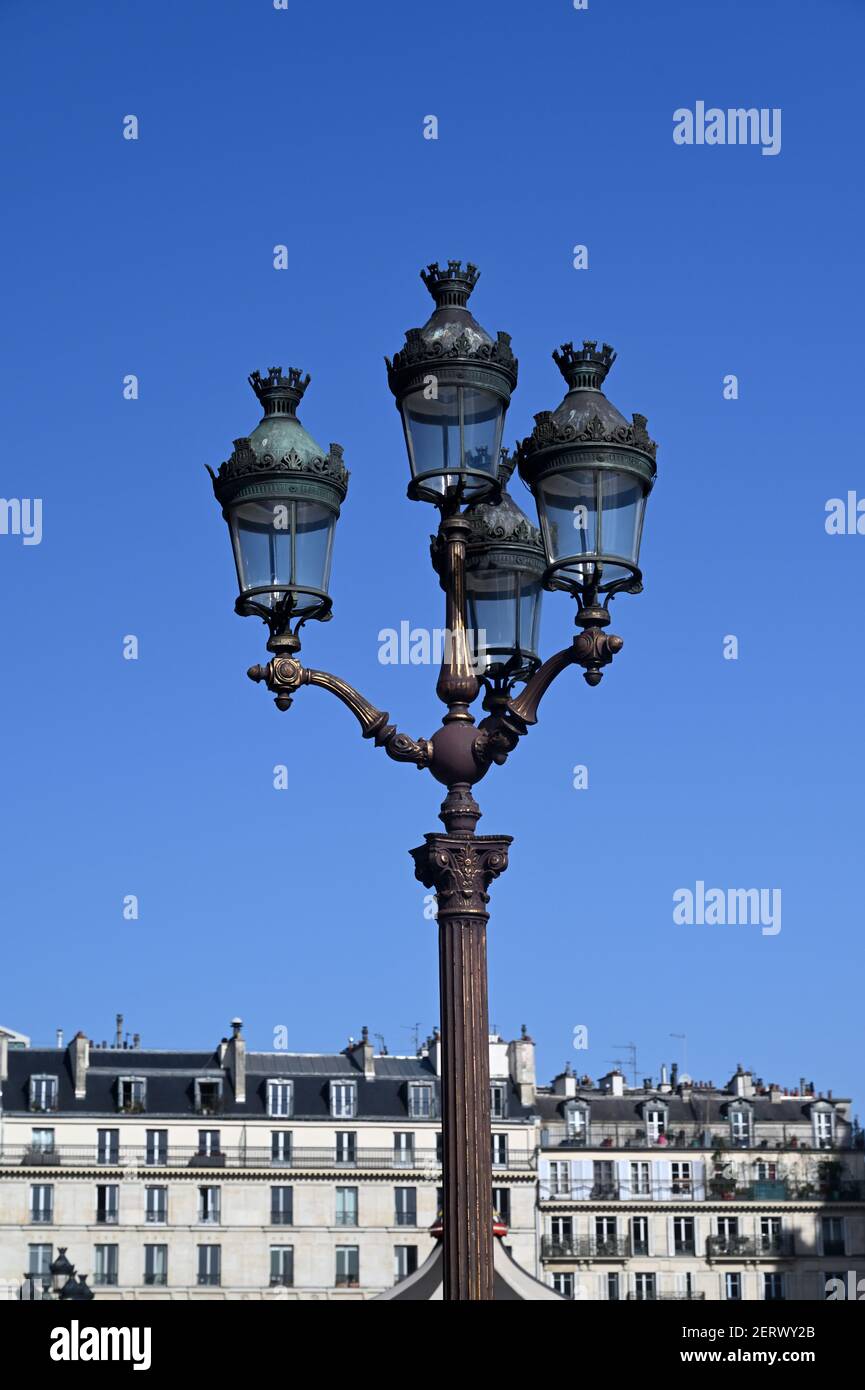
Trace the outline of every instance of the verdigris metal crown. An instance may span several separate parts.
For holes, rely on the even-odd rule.
[[[600,389],[603,382],[617,355],[613,348],[608,344],[604,343],[600,351],[597,350],[597,341],[584,340],[582,350],[575,350],[571,342],[562,344],[560,349],[553,351],[552,355],[570,389]]]
[[[248,379],[253,390],[264,408],[265,415],[280,413],[294,414],[297,407],[311,379],[308,373],[303,377],[301,369],[289,368],[287,375],[283,375],[282,366],[269,368],[267,377],[263,378],[257,370],[252,372]]]
[[[405,346],[390,359],[386,357],[389,387],[397,398],[423,387],[427,376],[434,375],[442,384],[461,384],[491,390],[508,401],[517,381],[518,365],[510,346],[510,335],[500,330],[494,339],[474,318],[467,304],[480,273],[472,262],[449,261],[445,270],[434,262],[419,272],[437,307],[424,327],[407,329]]]

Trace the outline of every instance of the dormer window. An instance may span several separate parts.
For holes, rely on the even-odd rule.
[[[829,1107],[817,1109],[815,1106],[812,1110],[812,1122],[813,1140],[815,1147],[824,1148],[831,1148],[834,1143],[834,1124],[835,1118],[834,1111]]]
[[[119,1077],[118,1082],[118,1110],[128,1112],[144,1112],[146,1103],[146,1079],[138,1077]]]
[[[330,1081],[330,1109],[332,1117],[343,1118],[352,1118],[356,1116],[357,1110],[357,1087],[355,1081],[345,1082]]]
[[[55,1111],[57,1107],[58,1087],[58,1080],[56,1076],[41,1075],[30,1077],[30,1110],[40,1112]]]
[[[732,1147],[749,1147],[752,1142],[752,1113],[750,1107],[743,1105],[731,1105],[728,1110],[728,1116],[730,1131],[730,1142]]]
[[[490,1101],[491,1119],[496,1120],[506,1119],[507,1115],[507,1086],[503,1083],[492,1083],[490,1090]]]
[[[648,1139],[650,1143],[666,1144],[667,1118],[667,1111],[665,1107],[655,1104],[651,1104],[646,1109],[644,1114]]]
[[[195,1108],[197,1113],[210,1115],[218,1113],[222,1107],[222,1079],[195,1079]]]
[[[576,1146],[584,1146],[588,1143],[589,1127],[589,1106],[584,1102],[568,1102],[564,1108],[567,1142]]]
[[[408,1092],[408,1113],[411,1118],[422,1119],[429,1119],[434,1117],[434,1089],[432,1083],[422,1082],[409,1083]]]
[[[277,1079],[267,1081],[267,1112],[269,1116],[286,1118],[291,1116],[293,1112],[293,1084],[290,1080]]]

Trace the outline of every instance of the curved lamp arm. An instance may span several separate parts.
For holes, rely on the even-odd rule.
[[[384,748],[389,757],[397,761],[414,763],[418,768],[428,767],[432,758],[432,745],[428,739],[415,740],[397,730],[396,726],[389,723],[389,714],[374,706],[354,688],[340,678],[329,673],[305,668],[293,657],[277,656],[264,666],[257,665],[249,668],[247,674],[253,681],[265,683],[268,689],[275,693],[275,703],[280,710],[286,710],[291,706],[294,693],[303,685],[314,685],[329,691],[351,710],[361,726],[362,737],[373,739],[376,746]]]
[[[475,746],[475,755],[481,762],[502,764],[520,740],[537,721],[539,704],[550,685],[569,665],[576,664],[584,667],[584,679],[594,687],[603,678],[600,668],[610,663],[616,653],[622,649],[623,639],[613,634],[607,634],[599,627],[589,627],[572,640],[572,644],[547,659],[529,680],[518,697],[508,701],[500,712],[493,713],[481,722]]]

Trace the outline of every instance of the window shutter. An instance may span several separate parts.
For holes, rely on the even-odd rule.
[[[670,1161],[663,1161],[656,1164],[658,1184],[658,1196],[660,1200],[671,1200],[672,1169]]]
[[[591,1192],[593,1177],[593,1165],[591,1160],[577,1160],[571,1164],[571,1178],[572,1192],[581,1198],[588,1199]]]
[[[705,1164],[704,1160],[694,1160],[692,1163],[692,1173],[694,1196],[695,1201],[701,1201],[705,1200],[706,1191],[705,1188]]]
[[[618,1173],[619,1193],[620,1199],[626,1200],[630,1198],[631,1194],[630,1179],[630,1162],[625,1160],[620,1160],[617,1164]]]
[[[668,1255],[673,1256],[675,1252],[674,1241],[674,1218],[670,1217],[667,1217],[667,1227]]]

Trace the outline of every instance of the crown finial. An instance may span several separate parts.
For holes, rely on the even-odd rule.
[[[578,389],[600,389],[608,372],[616,359],[616,354],[613,348],[605,342],[599,351],[597,342],[592,340],[584,340],[582,349],[575,349],[572,342],[562,344],[560,349],[553,351],[552,356],[571,390]]]
[[[285,375],[281,366],[269,368],[266,378],[259,371],[253,371],[249,377],[249,382],[263,408],[266,416],[275,414],[294,415],[297,407],[311,379],[308,373],[304,376],[301,369],[290,367]]]
[[[437,308],[452,307],[466,307],[470,295],[479,277],[480,272],[474,264],[467,262],[464,269],[460,260],[451,260],[443,270],[436,261],[420,271],[420,276],[435,301]]]

